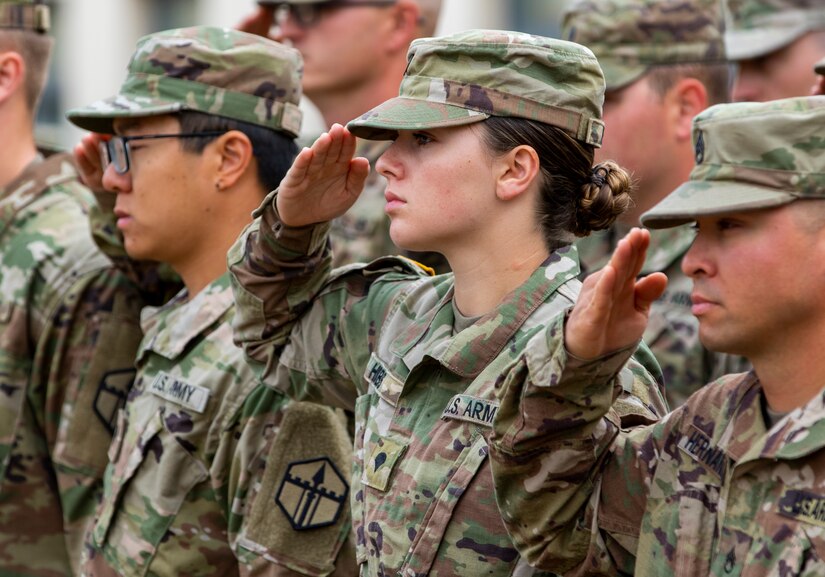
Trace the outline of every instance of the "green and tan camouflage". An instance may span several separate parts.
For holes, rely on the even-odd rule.
[[[763,103],[740,103],[717,105],[702,112],[693,121],[693,137],[696,153],[696,164],[690,175],[690,179],[642,216],[643,224],[651,228],[664,228],[693,221],[698,217],[781,206],[802,199],[825,198],[825,141],[822,136],[821,127],[825,121],[825,97],[814,96],[780,100]]]
[[[103,497],[87,539],[83,576],[135,575],[174,576],[196,568],[201,576],[245,575],[331,575],[340,560],[339,575],[346,575],[347,565],[354,565],[347,503],[341,495],[324,526],[301,531],[294,530],[278,499],[296,507],[298,500],[283,495],[282,485],[294,460],[328,473],[321,487],[335,487],[332,470],[348,477],[352,461],[352,447],[345,420],[329,408],[288,404],[287,396],[261,385],[243,360],[243,352],[232,343],[231,321],[235,311],[228,275],[224,275],[190,299],[185,290],[161,308],[146,308],[142,320],[145,337],[137,357],[137,377],[126,404],[118,415],[117,436],[111,447]]]
[[[759,58],[785,47],[809,32],[825,29],[825,5],[819,0],[726,0],[728,12],[728,23],[725,35],[726,50],[729,58],[735,61]]]
[[[669,229],[650,231],[650,243],[640,275],[662,272],[668,277],[667,288],[661,297],[651,304],[648,324],[643,337],[661,367],[664,377],[666,398],[671,409],[680,406],[699,388],[723,375],[748,371],[751,365],[742,357],[708,350],[699,340],[699,323],[691,309],[691,296],[693,281],[681,269],[682,258],[693,243],[696,234],[689,225]],[[621,238],[629,232],[631,227],[620,224],[615,224],[605,231],[597,231],[576,243],[582,265],[582,278],[606,265]]]
[[[90,234],[89,213],[95,205],[94,195],[81,185],[70,155],[40,156],[0,192],[0,372],[3,376],[0,388],[0,574],[31,577],[71,577],[78,574],[85,530],[91,521],[100,492],[116,411],[125,399],[134,376],[133,361],[140,338],[138,319],[141,301],[136,289],[96,248]]]
[[[464,327],[455,313],[453,275],[430,276],[409,260],[387,257],[366,265],[351,265],[331,272],[325,224],[294,229],[280,223],[272,193],[256,213],[257,218],[231,250],[229,260],[238,309],[234,329],[259,377],[269,386],[296,398],[336,406],[355,413],[355,463],[351,490],[357,557],[361,576],[400,575],[522,575],[531,570],[515,548],[500,518],[508,506],[496,503],[488,455],[488,439],[499,403],[497,397],[502,371],[521,354],[525,343],[554,319],[561,318],[578,296],[578,265],[574,246],[556,251],[492,311]],[[657,380],[641,364],[633,363],[615,382],[622,391],[619,411],[625,424],[655,421],[666,409]],[[650,370],[659,370],[647,352]],[[553,570],[533,574],[554,576]]]
[[[43,34],[48,33],[50,29],[50,10],[43,0],[0,0],[0,30],[5,29],[28,31]]]
[[[393,139],[397,131],[465,125],[482,121],[492,116],[525,118],[561,128],[577,140],[600,147],[605,129],[601,117],[604,94],[604,77],[595,58],[588,49],[573,43],[516,32],[489,30],[469,30],[449,36],[414,40],[408,52],[408,63],[397,97],[387,101],[348,123],[347,128],[356,136],[376,140]]]
[[[300,110],[302,59],[296,50],[261,37],[225,28],[199,26],[156,33],[141,38],[129,63],[127,75],[117,95],[68,112],[66,117],[79,127],[95,132],[113,134],[113,119],[169,114],[187,110],[233,119],[284,132],[294,137],[300,133],[302,114]]]
[[[611,379],[629,354],[629,350],[587,363],[565,358],[561,322],[528,344],[522,358],[502,379],[500,408],[497,414],[491,452],[497,499],[508,504],[514,514],[504,520],[521,553],[538,569],[553,567],[569,575],[658,577],[664,575],[726,577],[730,575],[808,577],[825,574],[823,511],[825,504],[825,476],[820,462],[825,444],[825,395],[821,392],[807,404],[772,423],[764,419],[762,386],[754,373],[727,376],[704,387],[658,423],[619,431]],[[564,420],[554,416],[576,410],[579,418]],[[585,376],[591,378],[588,388],[579,384]],[[544,357],[552,362],[534,362]]]
[[[724,21],[720,0],[575,0],[568,8],[564,16],[562,38],[587,46],[595,55],[604,73],[607,90],[615,90],[628,85],[640,78],[654,66],[724,63],[726,59],[723,35]]]

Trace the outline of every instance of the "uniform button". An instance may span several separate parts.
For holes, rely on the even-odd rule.
[[[735,567],[736,559],[734,549],[732,548],[726,557],[726,561],[724,567],[724,571],[727,573],[731,573]]]

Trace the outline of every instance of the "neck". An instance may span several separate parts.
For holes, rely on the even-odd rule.
[[[795,347],[788,338],[788,343],[784,346],[764,351],[760,354],[748,356],[761,383],[769,406],[774,410],[783,413],[804,406],[825,387],[825,364],[813,360],[818,358],[819,350],[812,350],[811,343],[820,344],[823,340],[807,340],[808,346],[798,346],[799,340],[794,338]],[[825,338],[824,334],[812,338]]]
[[[0,189],[4,188],[18,177],[23,171],[36,157],[37,151],[28,115],[15,115],[0,115],[0,126],[3,126],[3,135],[7,142],[13,142],[15,146],[6,146],[0,156]]]
[[[497,307],[506,296],[525,282],[550,254],[541,239],[521,239],[489,246],[455,257],[445,253],[454,273],[455,303],[462,314],[472,317],[484,315]]]

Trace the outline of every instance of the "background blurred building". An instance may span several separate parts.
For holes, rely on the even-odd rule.
[[[253,0],[50,0],[53,10],[53,25],[56,44],[49,84],[43,98],[37,125],[37,134],[40,142],[68,149],[78,141],[82,132],[65,122],[63,111],[114,94],[125,75],[125,67],[138,39],[145,34],[164,29],[198,24],[232,26],[253,9]],[[444,0],[438,34],[446,34],[470,28],[490,28],[511,29],[549,36],[558,35],[560,16],[566,0]],[[318,132],[322,122],[308,102],[305,132],[312,134]]]

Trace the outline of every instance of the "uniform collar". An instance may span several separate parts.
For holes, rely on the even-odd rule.
[[[201,336],[214,324],[222,319],[234,304],[229,275],[226,273],[202,290],[189,301],[186,289],[182,290],[179,294],[162,307],[146,307],[143,312],[141,323],[144,333],[143,345],[138,358],[142,359],[147,351],[151,351],[173,361],[188,347],[189,343]]]
[[[472,326],[453,336],[454,315],[451,303],[454,293],[452,287],[429,312],[421,317],[412,328],[396,338],[391,347],[393,354],[402,357],[409,371],[421,361],[425,352],[455,374],[465,378],[475,378],[504,348],[527,319],[565,283],[577,277],[579,273],[578,258],[575,247],[570,246],[553,252],[543,264],[535,270],[528,280],[504,298],[494,310],[483,316]]]

